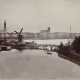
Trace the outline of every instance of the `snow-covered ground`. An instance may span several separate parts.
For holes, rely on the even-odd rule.
[[[0,52],[0,79],[3,80],[80,80],[80,66],[77,65],[73,63],[63,59],[59,58],[56,53],[53,53],[52,57],[51,55],[47,55],[45,51],[39,50],[25,50],[21,52],[16,50],[12,50],[10,51],[4,51]]]

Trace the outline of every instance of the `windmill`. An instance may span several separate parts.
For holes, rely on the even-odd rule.
[[[16,32],[18,41],[21,42],[22,42],[23,38],[22,34],[23,28],[23,26],[19,32],[15,31],[13,32]]]
[[[22,50],[26,48],[26,45],[24,41],[23,40],[23,34],[22,36],[23,26],[19,32],[17,31],[13,31],[17,34],[17,38],[18,42],[17,40],[16,43],[15,42],[13,48],[20,50]]]

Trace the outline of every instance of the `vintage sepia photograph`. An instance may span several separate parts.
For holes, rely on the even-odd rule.
[[[80,0],[0,0],[0,80],[80,80]]]

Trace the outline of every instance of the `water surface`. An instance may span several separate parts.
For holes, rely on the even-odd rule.
[[[74,80],[77,79],[75,80],[79,80],[80,76],[80,66],[77,65],[69,61],[59,58],[56,53],[52,53],[54,54],[51,56],[46,54],[46,52],[41,50],[23,50],[22,52],[15,50],[10,50],[12,51],[9,51],[5,52],[7,51],[0,52],[0,79],[3,80],[1,79],[10,80],[8,79],[12,80],[10,79],[15,80],[72,80],[70,79]]]

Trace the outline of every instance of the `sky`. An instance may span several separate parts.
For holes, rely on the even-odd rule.
[[[38,32],[43,29],[46,29],[49,25],[51,28],[51,32],[70,32],[70,24],[71,26],[71,31],[74,32],[80,32],[80,0],[0,0],[0,29],[3,29],[3,23],[5,19],[7,23],[7,31],[13,31],[18,29],[18,30],[22,27],[25,29],[22,31],[26,32],[24,31],[31,32]]]

